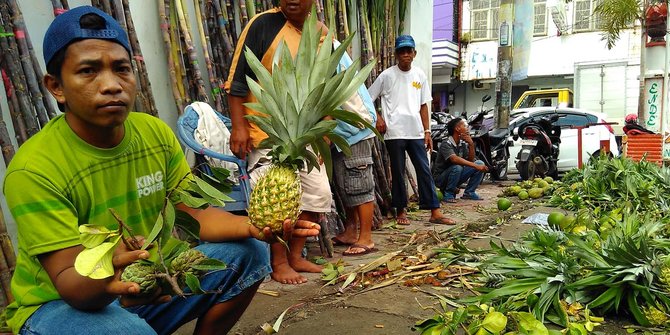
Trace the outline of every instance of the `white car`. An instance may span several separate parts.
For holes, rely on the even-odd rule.
[[[604,123],[606,119],[605,114],[580,109],[561,107],[532,107],[512,110],[510,114],[510,130],[514,135],[514,130],[528,122],[557,112],[560,118],[553,124],[561,126],[561,141],[559,149],[558,172],[564,172],[578,167],[578,135],[579,129],[573,129],[569,126],[577,126],[582,127],[591,124]],[[582,163],[588,162],[590,155],[600,155],[601,142],[605,145],[609,140],[609,150],[613,156],[619,156],[619,151],[613,129],[610,125],[592,125],[582,129]],[[509,140],[509,148],[508,173],[518,173],[516,165],[516,157],[522,146],[518,143],[521,139],[511,136]]]

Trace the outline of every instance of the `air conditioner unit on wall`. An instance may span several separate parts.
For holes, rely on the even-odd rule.
[[[479,80],[476,80],[472,82],[472,86],[473,90],[489,90],[491,85],[490,83],[484,83]]]

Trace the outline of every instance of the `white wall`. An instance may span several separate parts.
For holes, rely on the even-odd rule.
[[[429,81],[429,86],[432,86],[432,47],[433,33],[432,29],[433,7],[433,1],[408,1],[408,5],[404,30],[404,34],[409,34],[414,38],[416,45],[417,55],[413,62],[413,66],[417,66],[422,69],[427,76]]]
[[[533,88],[573,88],[573,77],[576,64],[595,63],[625,62],[631,66],[639,66],[641,45],[639,22],[636,27],[622,31],[619,39],[611,50],[607,49],[606,44],[602,39],[602,35],[599,31],[574,33],[569,31],[560,35],[548,10],[547,15],[547,35],[534,37],[531,47],[528,68],[528,74],[529,78],[522,81],[514,82],[513,85],[527,85]],[[459,100],[463,100],[463,108],[470,113],[481,106],[481,97],[485,94],[495,95],[494,85],[497,69],[497,40],[469,42],[463,57],[461,79],[465,81],[462,95],[457,95],[461,90],[457,90],[456,105],[460,104]],[[465,0],[463,4],[463,13],[462,22],[464,32],[468,32],[470,28],[470,1]],[[471,81],[477,79],[491,84],[489,90],[472,90]],[[567,3],[566,17],[568,26],[572,25],[573,18],[572,9],[575,2]],[[627,88],[627,92],[634,96],[638,96],[633,86]],[[637,99],[627,99],[626,103],[627,107]],[[473,65],[473,58],[478,64]],[[627,79],[621,78],[622,82]]]
[[[558,75],[570,75],[574,73],[575,63],[594,62],[628,61],[639,64],[640,56],[640,43],[639,32],[630,29],[622,32],[620,39],[612,50],[607,49],[599,32],[591,32],[544,37],[535,37],[532,45],[529,63],[528,76],[532,77]],[[461,80],[488,79],[494,79],[497,71],[497,41],[471,42],[467,47],[466,56],[463,60],[464,75]],[[472,65],[472,57],[479,59],[486,57],[493,71],[485,71],[489,66],[476,67]],[[479,70],[476,74],[475,70]]]

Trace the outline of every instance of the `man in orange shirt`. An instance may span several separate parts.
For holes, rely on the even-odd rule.
[[[275,51],[283,40],[286,44],[294,57],[299,46],[303,24],[307,18],[312,7],[313,0],[280,0],[280,6],[254,16],[247,25],[240,36],[234,55],[228,80],[225,86],[228,97],[232,126],[230,145],[232,152],[241,159],[248,158],[249,173],[253,184],[270,168],[269,150],[256,148],[267,135],[256,125],[247,121],[244,114],[258,113],[245,107],[244,103],[257,101],[247,86],[246,77],[256,78],[246,61],[243,51],[245,47],[249,48],[270,72],[272,68],[272,63]],[[276,281],[287,284],[301,284],[308,280],[297,272],[321,272],[321,267],[301,257],[306,238],[295,238],[289,241],[290,253],[279,243],[271,244],[271,263],[273,271],[271,277]],[[309,174],[306,170],[300,171],[303,194],[301,201],[301,214],[299,218],[317,222],[318,214],[330,212],[332,196],[325,168],[322,163],[320,169],[313,169]],[[327,28],[318,22],[324,36],[327,34]]]

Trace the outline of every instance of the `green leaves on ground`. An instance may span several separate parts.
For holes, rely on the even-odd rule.
[[[326,264],[322,270],[322,275],[321,280],[326,282],[325,286],[334,284],[338,279],[344,272],[344,263],[342,260],[338,260],[338,261],[334,263],[330,263]]]
[[[464,329],[466,334],[479,335],[523,335],[548,335],[549,333],[546,327],[530,313],[513,311],[508,309],[509,306],[502,305],[497,307],[491,307],[487,305],[470,305],[470,306],[458,308],[452,311],[439,311],[434,317],[419,321],[411,328],[415,331],[419,331],[423,335],[451,335],[462,334],[461,330]]]
[[[554,193],[552,204],[575,212],[569,225],[558,224],[547,227],[535,227],[512,245],[492,244],[488,256],[480,254],[483,259],[478,266],[481,271],[482,295],[461,299],[465,303],[510,304],[517,311],[525,309],[532,313],[533,319],[540,323],[547,321],[565,327],[564,333],[578,335],[590,333],[599,323],[589,314],[591,310],[601,315],[616,313],[629,315],[641,326],[665,327],[670,326],[670,201],[670,170],[645,162],[636,163],[626,159],[595,159],[582,169],[569,172]],[[455,256],[469,254],[460,250]],[[587,306],[583,313],[580,306]]]

